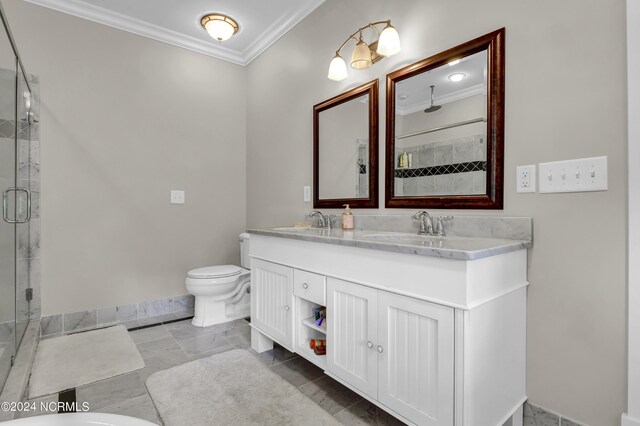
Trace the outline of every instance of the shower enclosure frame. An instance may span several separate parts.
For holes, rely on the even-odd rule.
[[[7,289],[2,289],[3,294],[10,293],[14,296],[2,308],[7,310],[2,317],[5,321],[0,326],[5,334],[1,342],[0,357],[0,389],[2,389],[13,364],[31,317],[31,300],[33,296],[33,289],[31,285],[32,240],[31,235],[32,202],[31,198],[32,176],[31,164],[32,140],[32,124],[35,118],[31,108],[35,105],[34,94],[29,77],[26,72],[8,23],[5,11],[0,2],[0,18],[6,34],[6,54],[12,69],[8,69],[7,87],[10,92],[13,84],[13,109],[10,114],[5,110],[6,118],[2,117],[4,128],[2,153],[8,155],[0,159],[6,170],[4,182],[0,190],[2,194],[2,219],[0,223],[4,228],[1,244],[5,258],[1,260],[5,266],[5,275],[0,281]],[[13,121],[13,131],[10,135],[6,133]],[[13,300],[13,312],[9,310]],[[9,320],[13,313],[13,322]]]

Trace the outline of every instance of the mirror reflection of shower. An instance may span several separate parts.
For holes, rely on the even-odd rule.
[[[368,139],[358,139],[356,143],[357,148],[356,157],[357,157],[356,164],[357,162],[356,191],[357,197],[367,197],[369,193],[369,186],[368,147]]]
[[[395,165],[394,195],[399,196],[420,196],[477,195],[486,193],[486,166],[487,162],[486,131],[487,84],[486,71],[488,58],[485,50],[452,61],[400,81],[396,84],[394,161]]]
[[[441,109],[441,105],[434,105],[434,93],[435,85],[431,85],[430,88],[431,89],[430,106],[423,111],[426,113],[431,113],[437,111]]]

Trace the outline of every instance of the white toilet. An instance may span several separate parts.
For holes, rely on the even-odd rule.
[[[241,267],[233,265],[219,265],[200,268],[188,271],[186,282],[186,288],[189,293],[195,296],[195,313],[192,322],[194,326],[204,327],[222,323],[250,316],[250,279],[249,234],[243,233],[239,237],[241,249]]]

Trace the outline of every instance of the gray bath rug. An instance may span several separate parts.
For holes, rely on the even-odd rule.
[[[244,425],[339,425],[338,421],[314,402],[263,364],[246,350],[232,350],[151,374],[146,383],[150,395],[166,426]]]
[[[145,364],[126,328],[121,325],[112,327],[53,338],[40,341],[36,353],[29,385],[29,399],[51,394],[119,375],[143,368]]]

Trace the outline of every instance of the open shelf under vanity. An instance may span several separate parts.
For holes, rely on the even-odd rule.
[[[320,307],[324,308],[324,306],[313,302],[298,296],[296,302],[296,330],[297,335],[296,344],[296,352],[310,361],[322,369],[326,369],[327,364],[326,355],[319,355],[315,354],[314,350],[310,348],[309,343],[311,339],[321,339],[326,341],[326,328],[315,324],[314,309]]]

